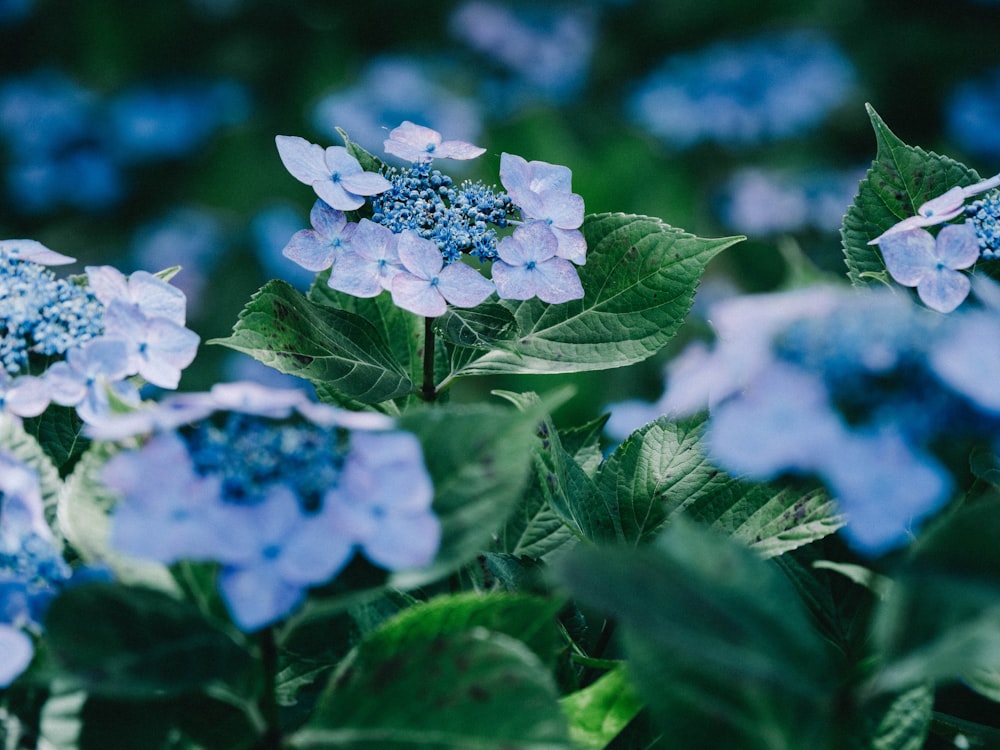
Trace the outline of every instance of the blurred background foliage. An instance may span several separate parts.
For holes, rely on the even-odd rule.
[[[295,230],[306,227],[314,193],[286,174],[274,146],[275,134],[300,135],[324,145],[338,145],[337,125],[378,155],[387,130],[407,118],[486,147],[488,153],[471,164],[438,165],[455,175],[496,182],[501,151],[569,166],[589,212],[617,211],[651,215],[701,236],[748,235],[749,240],[714,260],[700,297],[779,288],[795,273],[842,274],[839,221],[875,152],[864,104],[868,100],[903,141],[958,158],[987,176],[1000,170],[1000,3],[836,0],[606,0],[341,3],[333,0],[0,0],[0,234],[35,239],[86,264],[113,264],[126,271],[184,265],[175,282],[189,293],[190,324],[204,339],[227,334],[247,298],[268,278],[281,277],[304,289],[310,280],[279,252]],[[595,415],[607,402],[660,396],[664,357],[626,371],[570,376],[580,393],[560,415],[574,421]],[[181,388],[202,388],[219,379],[270,378],[246,358],[219,347],[204,347]],[[547,390],[545,379],[521,378],[458,385],[456,399],[485,387]]]

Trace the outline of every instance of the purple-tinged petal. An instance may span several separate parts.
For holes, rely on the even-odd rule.
[[[32,661],[34,650],[32,639],[22,631],[6,623],[0,623],[0,688],[7,688],[19,675],[25,671]]]
[[[492,277],[498,295],[501,299],[526,300],[535,297],[537,293],[537,281],[538,277],[534,270],[530,270],[524,265],[511,265],[501,262],[494,262],[492,269]]]
[[[498,245],[497,252],[501,260],[511,265],[519,265],[531,262],[541,262],[555,256],[558,250],[558,240],[545,221],[532,221],[518,227],[511,236],[503,239]]]
[[[587,246],[585,238],[580,230],[569,230],[556,227],[550,227],[558,242],[556,254],[559,257],[564,258],[578,265],[585,265]]]
[[[330,179],[330,173],[324,158],[324,151],[322,147],[297,136],[286,136],[278,135],[275,139],[280,159],[291,175],[304,184],[311,185],[317,182]]]
[[[331,238],[339,237],[343,235],[348,222],[344,213],[331,207],[321,200],[316,200],[310,212],[310,222],[314,230],[322,237]]]
[[[337,263],[333,266],[328,282],[329,288],[355,296],[365,298],[375,297],[384,290],[383,278],[380,274],[377,261],[372,261],[364,257],[354,249],[348,249],[338,258]]]
[[[48,406],[51,400],[48,389],[44,380],[38,377],[26,375],[10,379],[6,372],[0,368],[0,411],[5,411],[20,417],[34,417],[40,415]]]
[[[210,390],[211,400],[217,410],[230,411],[279,419],[287,417],[304,402],[309,398],[299,389],[282,389],[272,388],[249,381],[237,381],[228,383],[217,383]]]
[[[937,225],[951,220],[955,218],[963,212],[964,208],[960,207],[952,212],[931,217],[927,217],[919,215],[909,217],[900,221],[878,236],[867,243],[869,245],[879,244],[881,246],[887,238],[891,237],[900,233],[918,228]]]
[[[335,259],[335,247],[325,238],[315,231],[303,229],[295,232],[282,251],[282,255],[309,271],[318,272],[330,267]]]
[[[431,161],[435,157],[435,152],[442,141],[442,137],[439,132],[430,128],[418,125],[410,121],[404,121],[401,125],[390,131],[389,138],[384,141],[384,148],[387,153],[414,163]]]
[[[942,228],[936,237],[936,253],[940,262],[947,267],[955,270],[969,268],[979,259],[980,251],[977,236],[974,226],[968,222],[956,225],[948,225]]]
[[[575,267],[568,261],[562,258],[554,257],[536,266],[534,272],[537,276],[536,284],[538,297],[543,301],[552,304],[558,304],[572,300],[583,298],[585,293]]]
[[[0,254],[11,258],[47,266],[71,264],[75,262],[74,258],[53,251],[37,241],[28,239],[13,239],[0,241]]]
[[[416,276],[404,271],[393,278],[391,288],[391,293],[394,304],[398,307],[424,317],[436,317],[444,314],[447,308],[445,300],[435,284],[428,280]]]
[[[528,165],[530,172],[530,179],[528,186],[531,191],[541,194],[551,191],[565,193],[571,192],[571,186],[572,172],[567,166],[555,165],[541,161],[530,161]]]
[[[443,259],[440,251],[436,244],[430,240],[421,237],[415,232],[411,230],[406,230],[399,234],[397,248],[399,259],[404,269],[417,277],[430,280],[439,275],[443,267]]]
[[[486,149],[475,145],[465,141],[457,140],[447,140],[442,142],[437,149],[436,156],[439,158],[447,158],[457,160],[467,160],[475,158],[485,153]]]
[[[343,175],[340,182],[349,193],[365,196],[375,195],[384,192],[393,186],[385,177],[377,173],[366,171],[348,175]]]
[[[530,217],[544,219],[558,228],[570,230],[579,229],[583,222],[585,207],[583,198],[577,194],[552,191],[538,193],[543,205],[544,216]]]
[[[335,181],[346,176],[360,173],[364,171],[358,160],[343,146],[332,146],[326,148],[324,152],[324,162],[327,168],[324,176],[328,179],[332,177]]]
[[[942,313],[949,313],[956,309],[968,296],[971,286],[969,278],[962,273],[945,268],[938,268],[927,273],[917,286],[918,295],[923,303],[928,307]]]
[[[948,217],[953,218],[962,209],[966,194],[962,187],[957,186],[950,189],[943,194],[924,203],[917,209],[917,215],[928,218]],[[950,218],[942,218],[938,221],[946,221]]]
[[[113,266],[107,265],[103,266],[86,266],[85,270],[88,280],[88,286],[94,294],[103,304],[107,305],[115,299],[132,301],[128,285],[128,279],[123,273]]]
[[[244,632],[252,632],[278,621],[298,607],[305,596],[305,588],[284,581],[273,567],[225,568],[220,575],[218,584],[219,592],[235,624]]]
[[[530,183],[530,169],[526,160],[522,157],[504,152],[501,155],[499,175],[502,184],[508,193],[517,192],[531,192]]]
[[[437,517],[428,511],[411,515],[395,514],[389,515],[382,524],[379,533],[369,538],[364,547],[365,556],[381,567],[394,571],[418,568],[429,565],[434,559],[438,550],[442,534],[441,523]]]
[[[903,285],[912,287],[917,285],[930,269],[936,267],[937,261],[935,254],[935,238],[924,229],[911,229],[906,231],[893,234],[881,240],[880,247],[887,269],[894,280]]]
[[[365,203],[364,198],[347,190],[339,180],[334,181],[326,177],[326,179],[314,182],[312,186],[317,196],[332,207],[346,211],[358,209]]]
[[[475,269],[457,260],[443,269],[439,276],[438,289],[447,302],[458,307],[467,308],[475,307],[487,299],[495,290],[494,284]]]
[[[186,296],[181,290],[153,274],[143,271],[136,271],[130,275],[128,284],[131,299],[147,317],[162,317],[182,326],[186,323]]]
[[[1000,340],[1000,318],[996,313],[980,311],[959,318],[960,324],[954,332],[933,342],[929,357],[930,364],[937,377],[945,384],[970,400],[979,408],[1000,414],[1000,390],[997,386],[1000,381],[1000,347],[986,343]]]

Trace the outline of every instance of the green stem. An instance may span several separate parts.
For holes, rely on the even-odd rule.
[[[434,369],[435,339],[433,327],[433,317],[424,317],[423,380],[420,393],[422,399],[427,402],[432,402],[436,400],[438,393],[434,383]]]
[[[258,742],[255,746],[257,750],[280,750],[282,742],[276,695],[276,685],[278,666],[278,649],[274,629],[268,626],[258,633],[258,643],[260,648],[263,671],[263,691],[258,702],[260,712],[265,722],[265,729]]]

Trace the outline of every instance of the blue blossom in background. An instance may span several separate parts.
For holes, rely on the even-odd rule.
[[[193,81],[159,84],[139,84],[115,96],[107,105],[107,118],[116,155],[125,162],[132,162],[185,156],[200,148],[218,131],[240,124],[246,119],[249,109],[249,96],[242,86],[234,81]]]
[[[1000,403],[985,384],[1000,376],[1000,360],[989,345],[1000,333],[1000,309],[984,305],[942,317],[885,290],[818,287],[797,291],[735,298],[714,305],[709,315],[719,333],[713,348],[700,344],[679,356],[670,367],[665,398],[648,408],[645,422],[663,413],[680,417],[709,408],[707,443],[710,457],[726,470],[758,480],[770,480],[786,473],[815,475],[826,483],[847,516],[846,537],[860,551],[877,555],[906,541],[914,524],[944,506],[955,484],[951,471],[966,471],[966,466],[949,466],[947,457],[936,453],[943,444],[994,445],[1000,437]]]
[[[300,209],[288,202],[271,202],[259,210],[250,221],[250,237],[251,245],[266,277],[284,279],[300,290],[306,290],[311,286],[316,274],[297,263],[292,262],[283,254],[291,236],[298,232],[305,221],[305,217]]]
[[[453,64],[443,63],[439,66],[429,60],[405,56],[374,57],[354,80],[353,85],[324,95],[313,107],[311,119],[314,129],[331,138],[338,138],[337,126],[347,131],[353,140],[371,152],[379,151],[389,130],[407,120],[450,134],[452,138],[474,143],[482,131],[482,118],[476,101],[455,92],[452,87],[456,72]]]
[[[635,122],[670,145],[684,149],[706,141],[729,146],[749,146],[798,136],[816,127],[848,97],[855,83],[855,68],[833,41],[818,32],[799,30],[780,33],[769,33],[737,41],[722,41],[697,52],[673,55],[641,83],[629,99],[628,108]]]
[[[0,24],[15,24],[30,16],[35,6],[35,0],[0,0]]]
[[[28,667],[34,655],[34,644],[28,633],[40,633],[42,616],[47,604],[70,579],[71,571],[62,558],[45,519],[39,479],[36,471],[7,451],[0,450],[0,687],[6,687]]]
[[[205,394],[179,394],[151,407],[110,419],[90,432],[96,438],[153,432],[140,448],[116,454],[103,469],[103,480],[121,495],[112,515],[112,544],[126,554],[169,562],[185,559],[219,562],[219,591],[236,625],[251,632],[285,617],[301,603],[310,587],[326,583],[340,572],[358,550],[377,565],[391,571],[423,567],[433,560],[440,542],[440,525],[431,507],[433,489],[419,442],[410,434],[393,430],[391,420],[374,414],[353,414],[309,401],[302,391],[277,391],[249,383],[227,383]],[[143,544],[152,535],[156,543]]]
[[[726,181],[713,205],[722,223],[729,229],[753,236],[764,236],[813,230],[825,232],[838,232],[845,214],[857,191],[858,182],[864,177],[864,170],[828,171],[784,171],[750,167],[739,170]]]
[[[1000,157],[1000,133],[995,126],[1000,116],[1000,68],[989,71],[980,77],[960,83],[945,99],[945,126],[948,134],[963,150],[981,157]]]
[[[536,100],[564,103],[580,91],[586,82],[597,39],[597,15],[585,7],[553,8],[534,5],[529,7],[472,0],[462,3],[449,18],[449,29],[453,37],[479,54],[488,71],[481,75],[482,99],[501,115],[518,107]]]

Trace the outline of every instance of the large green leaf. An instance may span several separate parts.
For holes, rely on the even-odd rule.
[[[519,333],[515,340],[498,339],[493,349],[461,366],[454,375],[505,373],[555,373],[605,369],[628,365],[643,360],[660,350],[671,339],[688,312],[705,266],[715,255],[743,238],[701,239],[653,218],[620,214],[589,215],[581,227],[588,244],[587,264],[577,269],[586,294],[583,299],[552,305],[535,299],[522,302],[504,300],[500,303],[514,315]]]
[[[543,664],[527,646],[510,636],[480,628],[413,641],[393,627],[366,640],[332,679],[309,723],[289,740],[292,747],[395,750],[414,748],[425,750],[568,750],[572,747],[551,676]]]
[[[870,283],[874,278],[885,278],[885,267],[876,247],[867,243],[904,218],[915,215],[919,206],[955,186],[972,184],[980,179],[976,172],[949,158],[908,145],[892,133],[870,104],[866,106],[875,134],[877,147],[876,158],[859,188],[858,194],[846,214],[842,230],[842,238],[849,278],[854,285]]]
[[[24,420],[24,430],[34,436],[59,470],[61,474],[65,475],[89,444],[89,440],[82,434],[83,424],[77,413],[75,408],[51,404],[42,414],[36,417]]]
[[[828,746],[838,680],[837,664],[824,640],[817,634],[787,580],[775,566],[741,544],[678,519],[652,544],[634,549],[619,547],[598,549],[581,545],[556,563],[556,575],[575,597],[614,616],[623,630],[628,667],[655,720],[663,729],[669,747],[717,747],[769,750]]]
[[[88,583],[68,588],[51,603],[45,618],[46,643],[63,683],[86,690],[91,695],[132,700],[156,698],[200,691],[218,684],[225,684],[238,693],[250,685],[254,663],[249,654],[231,635],[207,621],[194,606],[160,591],[107,583]]]
[[[916,544],[910,557],[895,573],[888,594],[877,611],[873,631],[873,639],[883,660],[880,671],[872,678],[872,690],[899,691],[920,683],[955,680],[981,670],[1000,670],[1000,549],[996,542],[1000,535],[1000,500],[992,498],[958,510],[930,531]]]
[[[241,313],[230,337],[208,341],[241,351],[282,372],[305,378],[314,383],[320,396],[332,398],[339,394],[361,403],[374,404],[405,395],[414,389],[411,381],[376,328],[361,316],[312,302],[285,282],[273,279],[256,292]]]
[[[852,730],[858,750],[920,750],[924,748],[931,721],[934,702],[933,685],[920,684],[898,695],[879,696],[860,708],[860,717]]]
[[[619,665],[585,688],[564,697],[560,702],[568,718],[570,735],[576,746],[585,750],[603,750],[635,717],[644,705],[623,666]]]

